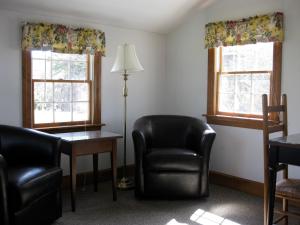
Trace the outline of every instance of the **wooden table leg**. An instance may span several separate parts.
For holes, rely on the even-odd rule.
[[[111,160],[112,177],[112,186],[113,196],[113,200],[116,201],[117,199],[116,183],[117,181],[117,167],[116,162],[117,146],[117,142],[118,141],[114,140],[112,142]]]
[[[269,186],[269,198],[268,211],[267,209],[268,215],[268,225],[273,225],[274,209],[275,194],[276,186],[276,180],[277,172],[276,168],[272,167],[270,167]]]
[[[72,153],[72,155],[70,155],[70,169],[71,187],[71,201],[72,211],[75,212],[76,208],[76,182],[77,168],[76,155]]]
[[[269,196],[269,169],[267,164],[264,172],[265,173],[264,178],[264,223],[262,224],[267,225],[267,220],[268,222],[267,216],[268,218],[268,212]]]
[[[96,153],[97,154],[93,154],[93,171],[94,187],[94,191],[97,192],[98,190],[98,154]]]

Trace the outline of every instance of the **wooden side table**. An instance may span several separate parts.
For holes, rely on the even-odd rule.
[[[112,182],[113,200],[116,201],[117,199],[116,185],[117,173],[116,157],[117,151],[117,139],[122,138],[122,136],[118,134],[104,131],[85,131],[81,132],[73,132],[54,134],[54,135],[63,139],[70,147],[66,149],[63,153],[69,156],[70,164],[70,171],[71,193],[71,204],[73,213],[76,209],[76,186],[77,164],[77,157],[85,155],[93,155],[93,165],[94,187],[94,191],[97,191],[98,175],[98,154],[101,153],[110,152],[111,158]]]

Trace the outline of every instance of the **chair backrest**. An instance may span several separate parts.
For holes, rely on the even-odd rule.
[[[281,101],[279,105],[274,105],[270,106],[268,103],[268,97],[265,93],[262,97],[263,119],[263,132],[264,154],[264,162],[265,178],[265,182],[269,181],[268,180],[268,171],[269,149],[269,137],[271,133],[282,132],[282,136],[287,136],[288,134],[287,111],[287,98],[286,94],[282,94]],[[287,178],[288,174],[287,173],[287,169],[285,169],[283,174],[284,178]]]
[[[287,112],[287,98],[286,94],[282,94],[281,101],[279,105],[272,105],[272,106],[268,104],[268,97],[265,93],[262,97],[263,120],[263,131],[264,153],[264,163],[265,171],[268,173],[269,148],[269,137],[271,133],[282,132],[282,136],[287,136],[288,134]],[[286,173],[284,176],[287,175]]]
[[[61,139],[52,135],[45,133],[26,128],[10,126],[6,125],[0,125],[0,154],[4,157],[8,167],[11,165],[45,165],[60,166],[60,161]]]
[[[287,97],[284,93],[282,96],[279,105],[272,105],[268,104],[268,97],[265,93],[262,97],[263,121],[263,142],[264,148],[263,146],[264,155],[263,153],[264,159],[264,206],[268,205],[269,183],[269,171],[268,167],[269,157],[269,138],[270,134],[278,132],[282,132],[282,136],[288,136],[287,109]],[[282,167],[283,173],[283,178],[288,178],[288,170],[287,166]],[[268,223],[267,222],[267,208],[264,208],[264,217],[265,219],[264,224]]]
[[[143,131],[145,135],[148,140],[149,147],[151,148],[178,147],[176,148],[184,147],[188,147],[195,138],[201,140],[202,132],[206,127],[204,122],[199,119],[191,117],[186,116],[170,115],[154,115],[150,116],[146,116],[142,117],[136,121],[134,129],[144,130]],[[190,134],[200,134],[195,136]],[[198,146],[194,146],[195,148]],[[193,147],[190,148],[193,149]]]

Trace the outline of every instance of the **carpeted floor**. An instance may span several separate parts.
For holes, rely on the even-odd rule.
[[[69,192],[64,192],[63,203],[63,217],[57,221],[54,225],[202,225],[261,225],[263,220],[263,204],[261,198],[219,186],[211,185],[210,190],[210,197],[206,199],[169,201],[163,200],[135,200],[133,191],[118,191],[118,201],[112,202],[111,182],[99,183],[99,190],[97,193],[93,192],[92,187],[88,186],[85,191],[78,189],[77,196],[77,210],[75,213],[71,212],[70,203]]]

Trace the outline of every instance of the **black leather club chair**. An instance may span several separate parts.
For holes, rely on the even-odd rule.
[[[136,197],[153,198],[186,198],[205,197],[209,196],[208,178],[210,154],[212,145],[216,135],[213,129],[207,124],[199,119],[185,116],[165,115],[154,115],[152,116],[145,116],[137,120],[134,125],[134,129],[132,134],[134,143],[135,155],[135,180],[136,184],[135,193]]]
[[[50,224],[62,215],[61,189],[62,175],[62,171],[60,168],[60,155],[62,143],[60,139],[44,133],[22,128],[0,125],[0,218],[0,225],[46,225]]]

